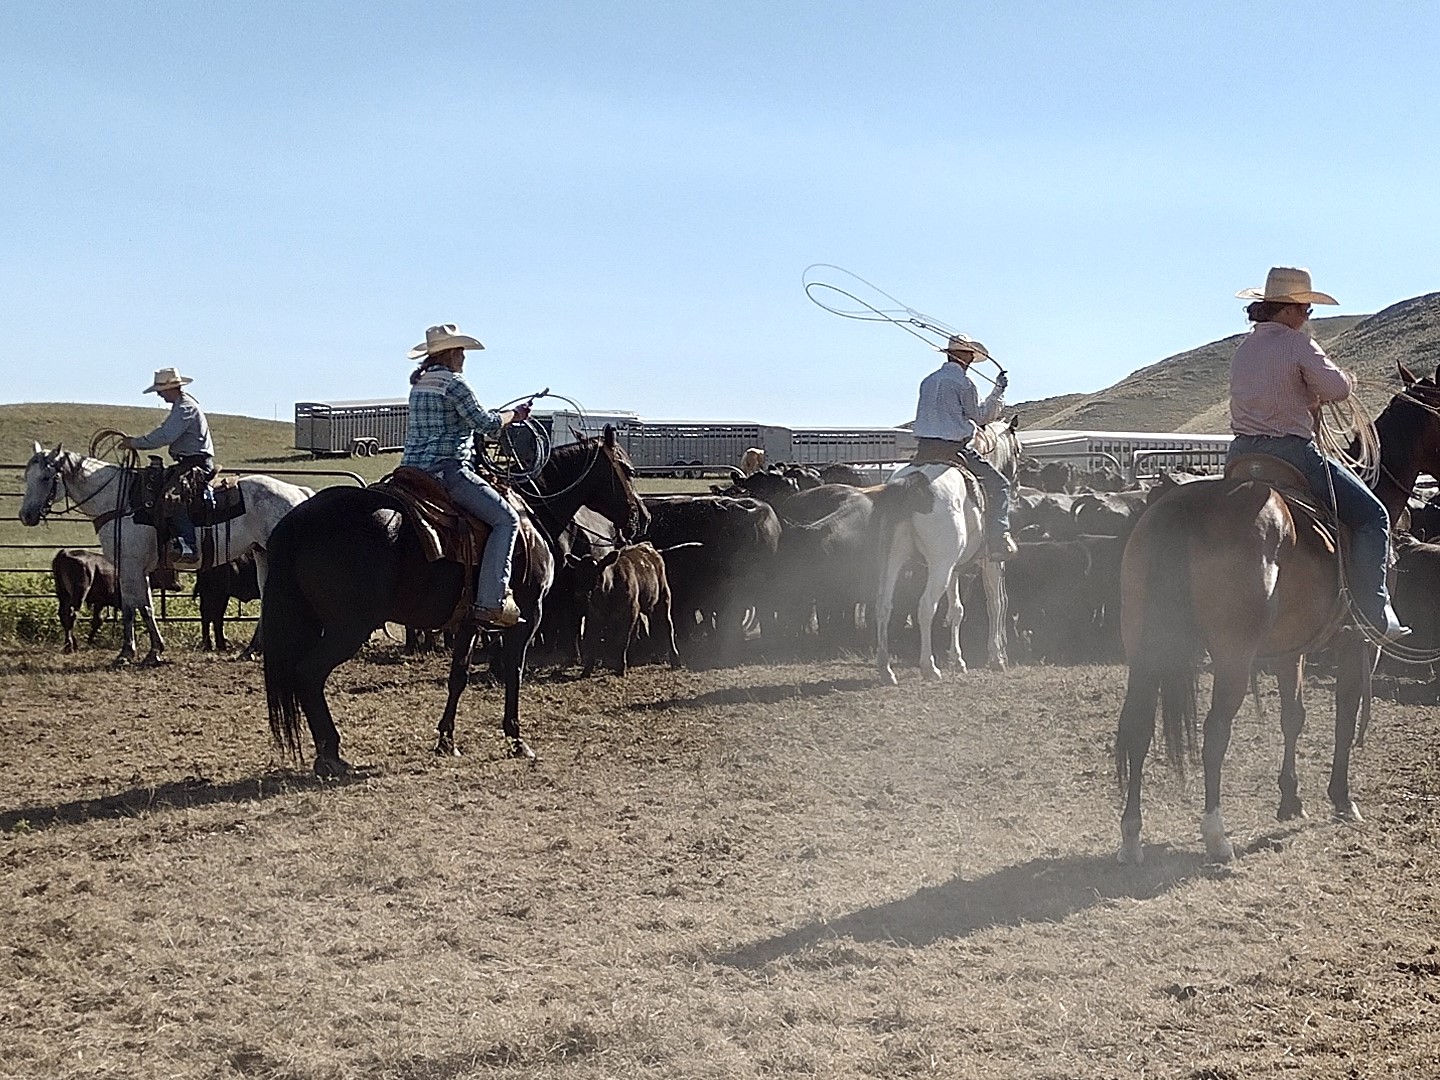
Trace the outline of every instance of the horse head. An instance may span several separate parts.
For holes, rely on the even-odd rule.
[[[52,452],[46,450],[36,441],[33,445],[33,454],[26,464],[24,474],[25,489],[18,516],[23,525],[37,526],[50,511],[63,483],[64,474],[68,464],[68,457],[59,444]]]
[[[601,442],[602,452],[595,463],[607,462],[609,467],[592,469],[595,481],[599,502],[589,504],[617,525],[624,540],[628,541],[641,537],[648,531],[650,516],[634,485],[637,472],[626,451],[617,441],[615,426],[606,424]]]

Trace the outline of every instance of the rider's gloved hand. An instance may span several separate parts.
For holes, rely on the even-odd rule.
[[[995,381],[995,388],[1002,391],[1008,387],[1008,374],[1002,370]]]
[[[531,405],[528,403],[522,403],[514,407],[512,422],[523,422],[529,419],[531,412]]]

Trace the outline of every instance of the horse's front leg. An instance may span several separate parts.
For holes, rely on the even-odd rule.
[[[1335,743],[1328,792],[1335,813],[1341,820],[1360,824],[1364,819],[1351,796],[1349,785],[1349,768],[1351,748],[1355,740],[1357,717],[1368,688],[1371,662],[1370,647],[1359,633],[1345,632],[1337,649]]]
[[[538,625],[538,614],[532,623],[511,628],[503,632],[499,653],[501,674],[505,696],[502,729],[510,744],[512,756],[534,760],[536,755],[521,736],[519,717],[520,690],[523,680],[526,655],[533,631],[533,626]]]
[[[112,664],[114,668],[121,667],[133,662],[137,653],[135,624],[136,620],[136,607],[122,600],[121,609],[121,648]]]
[[[448,681],[448,696],[443,714],[437,725],[438,737],[434,752],[438,755],[460,756],[454,738],[454,729],[459,700],[468,682],[470,658],[478,631],[473,623],[467,623],[456,632]]]

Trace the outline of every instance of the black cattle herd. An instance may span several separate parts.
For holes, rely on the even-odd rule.
[[[758,655],[767,659],[808,659],[867,652],[875,637],[865,618],[876,587],[871,513],[876,488],[855,468],[839,465],[825,469],[773,466],[706,494],[647,496],[652,523],[643,544],[621,545],[610,522],[582,509],[560,543],[565,554],[530,656],[533,662],[622,671],[632,662],[658,661],[711,667]],[[1011,519],[1020,552],[1006,563],[1012,658],[1045,663],[1122,663],[1119,628],[1120,561],[1129,530],[1149,501],[1171,484],[1196,478],[1182,473],[1127,491],[1117,475],[1079,474],[1068,465],[1024,463],[1015,492]],[[1396,543],[1395,607],[1414,630],[1416,647],[1440,647],[1440,612],[1429,598],[1440,594],[1440,545],[1426,542],[1440,535],[1440,504],[1414,503]],[[51,563],[67,653],[76,649],[75,618],[82,606],[90,607],[92,644],[103,612],[119,603],[113,568],[97,552],[62,548]],[[200,605],[203,649],[229,649],[224,626],[229,601],[259,598],[253,560],[196,574],[193,592]],[[983,592],[966,588],[963,640],[983,660],[986,617]],[[893,633],[904,640],[915,605],[900,598]],[[419,648],[424,639],[410,635],[407,649]],[[162,574],[155,587],[178,587]]]

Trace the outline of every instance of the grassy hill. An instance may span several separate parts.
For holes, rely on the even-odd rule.
[[[1111,430],[1223,432],[1228,430],[1227,396],[1230,358],[1244,334],[1237,334],[1185,351],[1133,372],[1114,385],[1092,394],[1073,395],[1019,406],[1024,427]],[[1352,329],[1375,316],[1354,315],[1315,319],[1311,325],[1312,334],[1328,349]],[[1060,406],[1045,413],[1035,407],[1054,401]]]

